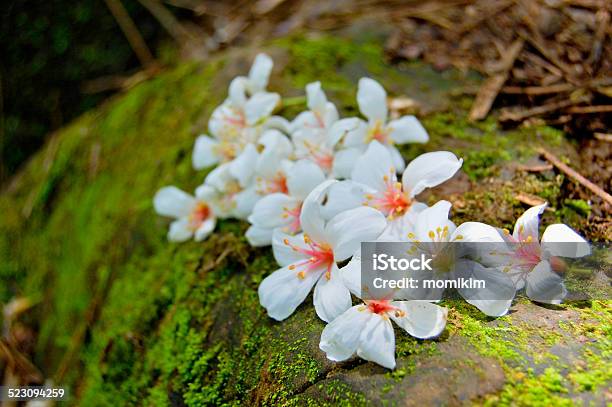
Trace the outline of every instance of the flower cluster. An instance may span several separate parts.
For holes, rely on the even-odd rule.
[[[565,296],[565,288],[554,272],[555,260],[561,253],[532,246],[538,242],[538,216],[545,206],[531,208],[518,220],[513,235],[482,223],[468,222],[457,226],[449,220],[450,202],[441,201],[430,207],[416,199],[419,194],[450,179],[462,167],[462,160],[449,151],[428,152],[417,157],[407,164],[395,146],[407,143],[427,143],[428,133],[413,115],[389,121],[385,89],[373,79],[363,77],[358,84],[357,103],[364,118],[340,118],[336,107],[327,98],[319,81],[306,85],[307,109],[291,121],[273,114],[281,100],[279,95],[266,90],[274,62],[266,55],[259,53],[247,77],[237,77],[230,84],[227,99],[213,111],[208,126],[209,134],[199,136],[195,142],[192,159],[196,171],[214,166],[192,196],[173,186],[161,188],[154,197],[154,207],[159,214],[174,218],[167,235],[170,241],[203,240],[214,231],[217,219],[234,218],[246,220],[251,224],[245,236],[252,246],[271,246],[280,268],[263,280],[258,289],[261,304],[271,318],[280,321],[290,316],[314,288],[313,302],[317,315],[328,324],[322,333],[320,347],[330,360],[343,361],[354,355],[392,369],[395,365],[395,337],[390,319],[412,336],[425,339],[438,336],[445,329],[447,309],[436,304],[442,293],[399,301],[382,298],[373,299],[362,296],[359,278],[360,244],[367,241],[401,241],[418,243],[420,249],[438,257],[451,242],[507,242],[509,249],[480,263],[470,260],[470,272],[483,276],[503,293],[502,299],[484,299],[473,293],[459,291],[466,300],[489,316],[500,316],[507,312],[517,289],[526,287],[527,295],[535,300],[555,303]],[[566,241],[578,242],[584,240],[565,225],[550,225],[543,236],[541,242]],[[583,249],[574,256],[588,254]],[[361,300],[353,306],[353,297]]]

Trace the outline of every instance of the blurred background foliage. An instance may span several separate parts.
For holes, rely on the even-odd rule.
[[[0,4],[0,155],[0,183],[7,179],[27,158],[41,146],[48,134],[88,109],[92,108],[109,95],[109,91],[90,93],[82,91],[86,81],[109,75],[136,70],[140,63],[103,0],[81,0],[74,2],[58,0],[3,0]],[[123,4],[137,24],[140,33],[149,44],[157,44],[164,34],[148,11],[135,1],[125,0]]]

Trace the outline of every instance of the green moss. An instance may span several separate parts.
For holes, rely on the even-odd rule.
[[[226,81],[219,79],[232,60],[222,55],[203,64],[185,64],[139,85],[61,131],[41,154],[35,157],[11,192],[0,196],[0,279],[0,298],[4,303],[14,296],[29,296],[35,303],[32,318],[40,322],[35,363],[48,368],[46,375],[52,377],[63,362],[68,368],[58,382],[73,389],[81,405],[131,405],[310,404],[365,405],[370,398],[341,380],[326,378],[332,370],[345,370],[326,360],[317,345],[323,324],[312,310],[311,298],[281,325],[269,319],[259,304],[256,288],[263,278],[278,267],[269,249],[251,249],[244,238],[245,222],[221,221],[214,236],[203,243],[169,244],[165,238],[168,222],[154,214],[151,199],[156,189],[171,183],[189,191],[201,183],[205,173],[192,170],[190,152],[196,135],[206,130],[206,119],[226,95]],[[465,170],[472,180],[478,180],[462,198],[464,206],[456,205],[455,219],[483,220],[509,227],[524,208],[513,199],[518,188],[542,197],[562,208],[561,177],[531,174],[479,189],[480,182],[501,174],[507,164],[529,159],[538,143],[567,148],[561,133],[543,127],[501,131],[493,119],[469,124],[459,98],[449,111],[429,114],[423,122],[431,135],[430,144],[401,147],[408,158],[433,149],[450,149],[465,159]],[[385,64],[382,47],[369,39],[359,42],[328,36],[313,38],[300,35],[272,43],[288,55],[286,68],[277,80],[298,95],[308,82],[319,79],[345,114],[356,113],[355,86],[361,76],[370,75],[380,79],[392,95],[423,95],[424,103],[446,98],[456,79],[413,64],[391,67]],[[526,360],[533,357],[529,337],[535,333],[505,317],[494,322],[464,302],[452,304],[448,335],[463,335],[478,353],[499,359],[508,375],[525,375],[498,395],[504,400],[523,386],[528,392],[539,376],[525,374]],[[439,354],[439,341],[420,341],[396,330],[398,369],[381,375],[389,391],[406,377],[417,373],[416,359]],[[560,384],[587,391],[605,386],[609,343],[584,354],[585,368],[561,379]],[[590,327],[586,324],[567,328],[602,339],[604,323]],[[553,387],[556,370],[546,373],[546,397],[565,393]],[[301,95],[282,112],[297,112],[305,101]],[[591,310],[578,310],[587,319],[603,312],[596,303]],[[560,339],[551,334],[542,338],[547,346]],[[547,221],[556,217],[557,213],[546,213]],[[490,214],[477,205],[489,205]]]

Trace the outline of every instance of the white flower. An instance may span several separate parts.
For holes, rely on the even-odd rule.
[[[326,96],[321,87],[321,83],[317,81],[306,85],[307,101],[307,105],[309,110],[301,113],[295,118],[291,125],[292,134],[293,133],[305,130],[314,130],[323,131],[329,129],[333,123],[338,120],[338,113],[334,104],[328,101]]]
[[[182,242],[194,237],[197,242],[203,240],[214,230],[216,223],[216,218],[210,203],[215,194],[213,189],[207,186],[201,186],[197,189],[195,198],[183,191],[173,186],[168,186],[160,189],[156,194],[154,198],[154,208],[158,214],[177,219],[171,223],[168,235],[168,240]]]
[[[510,253],[506,254],[503,265],[508,269],[517,289],[525,288],[527,296],[533,300],[544,303],[559,304],[567,293],[562,278],[558,273],[562,273],[563,263],[558,257],[577,258],[590,254],[590,247],[584,239],[566,225],[562,224],[549,225],[545,230],[540,242],[539,235],[539,215],[543,213],[548,204],[544,203],[529,209],[517,219],[512,235],[505,229],[504,234],[512,249]]]
[[[405,228],[412,223],[420,211],[426,208],[425,204],[416,201],[415,197],[425,189],[434,187],[448,180],[458,171],[462,164],[462,159],[458,159],[453,153],[444,151],[426,153],[419,156],[409,163],[402,176],[402,182],[398,182],[395,168],[389,150],[374,139],[369,145],[366,151],[356,160],[355,165],[351,173],[351,181],[347,181],[334,185],[331,190],[329,202],[326,207],[327,213],[334,213],[361,205],[367,205],[380,211],[390,220],[390,228],[396,229],[398,222],[406,224],[400,227]]]
[[[327,325],[322,332],[319,348],[326,353],[328,359],[335,361],[343,361],[356,354],[363,359],[374,362],[384,367],[391,369],[395,368],[395,335],[390,319],[411,335],[418,338],[424,339],[438,336],[445,328],[447,317],[447,309],[425,301],[403,301],[371,300],[362,305],[357,305],[350,308]]]
[[[239,219],[247,219],[256,203],[260,197],[256,192],[254,185],[250,184],[242,184],[237,177],[232,174],[238,172],[235,167],[248,166],[241,161],[234,161],[222,164],[212,170],[207,176],[205,180],[205,185],[212,187],[219,192],[214,209],[220,218],[235,217]]]
[[[404,116],[398,119],[387,122],[388,116],[386,93],[383,87],[377,82],[369,78],[362,78],[359,82],[357,100],[361,113],[368,119],[368,123],[363,123],[347,134],[343,144],[347,147],[360,147],[364,148],[373,140],[377,140],[388,149],[393,161],[394,166],[399,172],[404,169],[404,160],[394,144],[418,143],[426,143],[429,139],[429,135],[415,116]]]
[[[503,240],[495,228],[486,224],[477,222],[465,222],[457,227],[448,217],[451,206],[450,202],[440,201],[433,206],[423,210],[418,215],[413,229],[406,234],[407,240],[413,242],[414,254],[424,253],[433,259],[432,266],[433,270],[428,278],[435,279],[446,279],[461,278],[485,281],[484,288],[477,289],[465,288],[457,288],[458,293],[469,303],[475,306],[488,316],[501,316],[507,313],[515,294],[515,287],[508,275],[495,268],[487,268],[470,258],[477,257],[482,245],[488,248],[493,244],[504,244]],[[444,288],[434,288],[429,291],[422,290],[423,299],[438,300],[442,298]],[[460,247],[452,243],[461,243]],[[412,289],[411,294],[416,294]]]
[[[237,157],[249,143],[256,143],[263,130],[272,127],[288,127],[285,120],[280,118],[271,118],[271,114],[280,101],[280,96],[275,93],[264,92],[272,67],[272,60],[264,54],[259,54],[256,58],[248,77],[239,76],[231,82],[229,89],[229,97],[224,103],[213,111],[209,123],[209,131],[211,136],[203,135],[199,136],[195,144],[192,157],[194,169],[201,169],[215,164],[227,162]]]
[[[274,232],[272,244],[275,258],[282,267],[263,280],[258,289],[260,302],[266,309],[269,316],[277,320],[283,320],[290,316],[304,300],[312,288],[316,284],[314,295],[314,305],[318,316],[325,321],[331,321],[351,306],[350,292],[343,284],[336,262],[347,260],[357,250],[361,242],[375,239],[382,231],[386,225],[385,219],[378,211],[364,207],[354,209],[338,215],[326,223],[320,213],[320,205],[325,196],[326,190],[333,181],[326,181],[314,189],[304,201],[300,221],[304,233],[294,236],[286,235],[278,229]]]
[[[271,244],[272,236],[274,229],[280,228],[284,233],[295,234],[301,231],[300,217],[303,201],[311,191],[325,180],[325,175],[317,165],[307,160],[301,160],[287,170],[286,179],[286,191],[283,187],[258,201],[248,219],[252,226],[246,231],[246,236],[252,246],[263,246]]]

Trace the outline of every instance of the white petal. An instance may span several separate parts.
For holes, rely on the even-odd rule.
[[[184,217],[171,223],[169,231],[167,237],[169,241],[182,242],[190,239],[194,235],[190,227],[188,218]]]
[[[440,335],[445,327],[447,319],[447,309],[426,301],[396,301],[390,303],[404,312],[404,316],[399,317],[393,313],[388,314],[399,326],[405,330],[412,336],[421,339],[426,339],[436,337]]]
[[[246,103],[244,109],[247,124],[251,126],[257,124],[264,119],[270,116],[279,102],[280,101],[280,97],[277,93],[261,92],[253,95]]]
[[[442,229],[447,226],[450,234],[452,234],[456,227],[448,218],[449,212],[451,207],[451,203],[442,199],[432,206],[420,212],[415,228],[416,239],[422,242],[431,242],[430,232],[436,232],[438,227]]]
[[[234,215],[239,219],[247,219],[252,212],[254,207],[257,202],[261,197],[256,191],[255,187],[251,186],[236,194],[234,198],[236,206],[234,211]]]
[[[264,228],[272,229],[283,226],[291,222],[291,219],[282,216],[286,213],[285,209],[292,209],[301,203],[297,200],[285,194],[279,193],[274,193],[264,197],[257,202],[254,207],[251,215],[249,218],[249,222],[257,226]]]
[[[202,225],[196,230],[195,235],[195,240],[197,241],[201,241],[208,237],[213,231],[216,225],[216,220],[214,217],[210,217],[202,223]]]
[[[419,215],[422,211],[428,208],[426,204],[415,201],[404,215],[388,220],[388,225],[384,232],[378,239],[380,241],[406,241],[408,234],[415,232],[416,223]]]
[[[484,287],[480,288],[458,288],[457,290],[462,297],[469,303],[473,305],[488,316],[497,317],[504,315],[508,312],[515,294],[516,290],[514,283],[509,275],[494,268],[487,268],[476,262],[465,260],[461,260],[457,263],[456,272],[456,276],[475,281],[484,281]]]
[[[362,207],[364,206],[345,211],[333,217],[325,227],[325,233],[334,251],[334,256],[336,261],[343,261],[347,259],[360,248],[362,242],[373,241],[380,235],[387,225],[385,217],[379,211],[369,207]]]
[[[316,81],[306,85],[307,105],[310,111],[317,112],[323,112],[327,103],[327,99],[325,94],[322,90],[320,81]]]
[[[275,229],[268,229],[253,225],[250,226],[245,235],[250,245],[254,247],[261,247],[270,245],[272,240],[273,230]]]
[[[304,130],[304,127],[313,127],[317,125],[317,121],[316,117],[314,113],[310,111],[305,111],[300,113],[299,113],[291,123],[290,126],[290,132],[293,134],[298,132]]]
[[[385,146],[374,140],[368,145],[367,149],[356,161],[351,173],[351,180],[364,184],[374,189],[377,193],[382,193],[387,190],[387,184],[396,182],[396,171],[389,153]]]
[[[360,78],[358,86],[357,100],[361,113],[371,121],[378,120],[385,122],[387,117],[387,108],[386,93],[383,87],[379,83],[372,79],[368,78]]]
[[[504,240],[495,228],[486,224],[478,222],[465,222],[456,228],[456,230],[452,233],[451,240],[455,240],[459,236],[463,237],[458,240],[461,242],[473,242],[492,243],[489,247],[493,247],[498,244],[503,244]]]
[[[567,294],[567,291],[564,285],[563,280],[560,276],[552,271],[548,261],[542,261],[527,275],[526,282],[526,294],[531,299],[542,303],[555,304],[560,304]]]
[[[344,146],[357,145],[361,146],[364,142],[367,126],[365,122],[358,118],[345,118],[335,122],[330,128],[329,132],[330,144],[333,146],[345,139],[353,139],[353,144],[344,142]]]
[[[228,94],[229,92],[229,99],[232,105],[237,108],[241,108],[245,105],[246,101],[246,95],[245,93],[247,84],[247,80],[244,76],[240,76],[233,79],[230,83]]]
[[[215,149],[219,142],[209,137],[204,135],[200,135],[196,140],[193,151],[192,156],[193,167],[197,170],[205,168],[213,165],[219,163],[219,156],[215,153]]]
[[[288,265],[274,272],[263,280],[259,286],[258,292],[261,305],[267,310],[269,316],[274,319],[280,321],[288,318],[304,300],[318,279],[321,275],[323,271],[316,271],[306,272],[303,278],[298,277],[298,270],[291,270]]]
[[[257,55],[249,72],[249,80],[250,90],[252,94],[265,90],[269,80],[269,77],[273,67],[273,62],[271,58],[267,55],[263,53]]]
[[[372,314],[372,316],[367,322],[361,333],[359,346],[357,352],[358,356],[366,360],[374,362],[389,369],[395,368],[395,338],[393,328],[389,319],[385,319],[376,314]]]
[[[526,211],[517,220],[513,232],[514,239],[518,241],[526,241],[531,235],[531,241],[536,244],[539,240],[539,217],[544,211],[548,203],[544,203],[530,208]]]
[[[387,126],[390,130],[390,137],[396,144],[415,143],[426,143],[429,139],[428,133],[417,118],[414,116],[404,116],[399,119],[390,121]]]
[[[350,308],[327,325],[323,330],[319,346],[321,350],[325,352],[328,359],[335,361],[343,361],[351,357],[356,351],[358,347],[361,333],[372,315],[363,305],[358,305]]]
[[[153,201],[156,212],[161,215],[175,218],[179,218],[187,216],[190,214],[194,207],[196,202],[194,198],[190,195],[176,187],[172,186],[168,186],[160,189],[156,193]]]
[[[358,250],[352,257],[350,261],[343,267],[339,270],[344,286],[354,295],[359,298],[362,298],[361,287],[361,250]]]
[[[286,134],[290,134],[290,129],[291,125],[289,121],[283,117],[279,116],[272,116],[267,119],[263,125],[263,129],[275,129],[280,131]]]
[[[310,192],[318,185],[325,181],[325,175],[318,165],[309,160],[300,160],[287,172],[287,187],[290,195],[303,201]]]
[[[326,195],[327,189],[336,181],[332,180],[329,180],[322,183],[312,190],[305,200],[304,200],[300,217],[300,223],[305,234],[306,234],[317,243],[326,243],[327,237],[325,233],[325,222],[321,212],[321,204]]]
[[[346,179],[350,178],[351,173],[355,165],[356,159],[363,153],[363,149],[353,147],[338,151],[335,154],[332,166],[332,174],[335,178],[342,179]]]
[[[259,154],[256,148],[253,144],[248,144],[237,158],[230,162],[229,170],[231,175],[238,180],[239,184],[244,187],[250,184],[253,179],[254,174],[253,170],[257,162]]]
[[[229,162],[228,163],[224,163],[216,167],[207,175],[205,179],[205,183],[215,188],[220,191],[226,191],[227,185],[234,180],[233,176],[231,175],[230,168],[233,164]]]
[[[216,199],[219,193],[215,188],[210,185],[203,184],[196,188],[195,193],[196,198],[201,201],[207,203]]]
[[[285,233],[279,229],[274,229],[272,236],[272,248],[274,257],[278,264],[284,267],[303,260],[308,259],[308,256],[300,252],[292,249],[294,247],[304,249],[308,249],[308,246],[304,243],[304,234],[299,234],[294,236]],[[290,243],[286,245],[285,241]]]
[[[335,183],[328,188],[327,200],[323,206],[321,213],[326,220],[330,219],[344,211],[362,206],[365,199],[364,196],[367,190],[370,190],[364,185],[348,180]]]
[[[556,256],[572,258],[582,257],[590,254],[590,247],[586,240],[579,235],[565,224],[554,224],[547,227],[542,237],[542,248],[550,256]]]
[[[405,161],[403,157],[399,151],[394,145],[389,145],[389,143],[386,147],[390,154],[392,159],[392,161],[395,167],[397,172],[403,172],[405,168]]]
[[[349,290],[344,286],[343,281],[339,274],[339,271],[334,264],[330,274],[329,281],[326,274],[321,277],[315,287],[314,296],[313,300],[316,312],[320,319],[328,323],[332,321],[351,307],[351,296]]]
[[[453,153],[445,151],[438,151],[436,152],[426,153],[419,156],[409,163],[402,177],[403,186],[405,191],[409,191],[411,196],[415,196],[421,192],[426,188],[430,188],[438,185],[448,180],[458,171],[462,164],[462,159],[458,159]]]
[[[334,123],[338,121],[339,115],[336,107],[332,102],[327,102],[325,105],[323,110],[321,114],[323,119],[324,127],[328,130]],[[336,144],[337,141],[332,140],[332,146]]]

